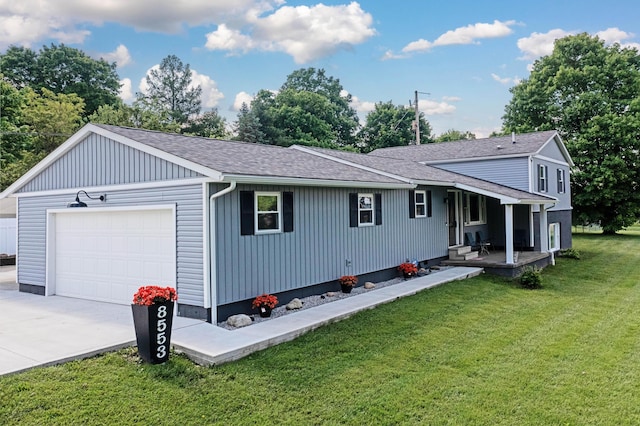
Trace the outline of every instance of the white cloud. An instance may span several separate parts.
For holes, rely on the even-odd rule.
[[[132,83],[131,79],[127,78],[125,78],[121,80],[120,81],[121,86],[119,90],[119,95],[121,99],[125,102],[129,102],[133,100],[134,99],[134,95],[132,91]]]
[[[384,61],[394,59],[404,59],[409,57],[408,55],[404,54],[397,54],[395,53],[391,50],[387,50],[380,59],[380,60]]]
[[[444,96],[442,97],[443,101],[448,102],[458,102],[462,100],[462,98],[454,96]]]
[[[546,55],[550,55],[553,51],[555,40],[574,34],[574,32],[570,32],[560,29],[553,29],[546,33],[532,33],[529,37],[521,38],[517,41],[517,45],[524,55],[518,59],[527,60],[534,60]]]
[[[490,74],[494,80],[504,85],[516,85],[520,83],[521,79],[517,77],[501,77],[498,75],[494,73]]]
[[[13,44],[27,46],[49,38],[66,43],[82,43],[91,32],[83,28],[88,24],[99,25],[108,22],[112,22],[135,28],[136,30],[169,33],[177,33],[185,27],[218,24],[227,20],[244,21],[246,14],[264,12],[282,4],[283,0],[191,0],[187,2],[177,2],[173,0],[63,0],[0,0],[0,46],[4,47]]]
[[[203,108],[207,109],[216,107],[219,101],[224,98],[223,93],[218,90],[217,83],[208,76],[199,73],[195,70],[191,68],[192,76],[192,81],[189,86],[190,88],[197,87],[199,84],[202,89],[201,100]],[[146,80],[146,76],[149,75],[152,70],[159,70],[159,64],[156,64],[148,70],[144,77],[141,80],[139,86],[139,91],[144,94],[148,93],[148,85]]]
[[[131,63],[132,61],[130,54],[126,46],[120,44],[115,51],[107,53],[102,54],[98,55],[105,60],[110,63],[115,62],[118,68],[121,68]]]
[[[281,7],[271,14],[264,17],[252,14],[244,33],[241,28],[233,28],[229,25],[220,25],[217,30],[207,34],[206,47],[211,50],[224,50],[232,53],[245,52],[250,50],[275,51],[284,52],[292,56],[296,63],[304,63],[333,54],[339,50],[348,50],[364,42],[375,34],[375,30],[371,27],[373,20],[370,14],[363,11],[358,3],[353,2],[348,5],[327,6],[321,3],[314,6]]]
[[[602,31],[597,32],[595,35],[599,37],[600,39],[605,41],[606,44],[610,45],[616,43],[620,44],[622,48],[627,47],[631,47],[640,50],[640,43],[634,42],[625,42],[625,40],[634,38],[635,34],[623,31],[616,27],[612,27]]]
[[[428,116],[431,115],[446,115],[454,113],[456,111],[456,107],[444,101],[440,102],[431,100],[419,100],[418,103],[419,110]]]
[[[513,33],[511,27],[515,25],[515,21],[503,21],[494,20],[494,23],[478,23],[448,31],[440,36],[433,42],[421,39],[408,44],[401,50],[406,53],[427,51],[437,46],[441,46],[463,44],[477,44],[479,39],[496,38],[508,36]]]
[[[253,96],[246,92],[242,91],[238,93],[237,93],[234,100],[231,110],[234,111],[239,111],[241,108],[243,103],[245,103],[248,107],[251,103],[254,98]]]
[[[352,95],[351,102],[351,106],[360,114],[365,115],[375,109],[375,102],[365,101],[360,100],[357,96]]]

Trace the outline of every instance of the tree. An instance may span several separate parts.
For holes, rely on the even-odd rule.
[[[32,141],[27,128],[22,123],[22,115],[25,104],[25,100],[23,94],[10,84],[0,78],[0,171],[4,171],[3,169],[9,164],[17,161],[23,156],[22,152],[31,148]]]
[[[465,140],[472,140],[476,139],[476,135],[468,131],[463,132],[454,129],[450,129],[435,138],[435,142],[443,142]]]
[[[32,133],[36,134],[33,145],[33,154],[50,153],[82,126],[84,102],[79,96],[72,94],[57,94],[43,87],[41,95],[29,88],[24,89],[26,102],[26,106],[23,112],[23,121]]]
[[[84,100],[86,116],[92,115],[101,105],[112,105],[118,102],[118,92],[120,88],[119,77],[116,71],[116,64],[90,58],[84,52],[64,45],[53,45],[49,47],[45,46],[37,53],[27,48],[11,46],[4,55],[0,55],[0,68],[5,75],[5,78],[17,88],[29,87],[40,93],[45,89],[62,94],[75,94]]]
[[[357,113],[355,109],[351,107],[352,96],[344,90],[339,80],[333,77],[326,76],[324,69],[304,68],[295,71],[290,74],[280,89],[280,93],[290,90],[294,92],[310,92],[321,96],[327,99],[330,110],[323,111],[323,121],[330,125],[332,132],[336,135],[335,143],[340,146],[344,146],[355,145],[356,139],[356,132],[359,122]]]
[[[234,138],[236,140],[255,143],[265,143],[264,134],[261,129],[260,121],[256,114],[251,110],[247,104],[243,102],[238,114],[238,118],[234,126],[236,134]]]
[[[138,100],[142,102],[150,109],[158,112],[167,111],[170,121],[180,124],[186,123],[190,116],[197,115],[201,109],[201,94],[202,90],[200,86],[192,87],[192,74],[189,64],[184,65],[176,55],[169,55],[161,61],[158,69],[152,69],[146,77],[147,87],[147,94],[138,93]]]
[[[385,103],[380,102],[375,105],[374,110],[368,113],[366,118],[366,122],[359,134],[360,140],[360,147],[362,151],[369,152],[379,148],[408,145],[416,139],[413,124],[415,120],[415,109],[404,106],[396,106],[390,101]],[[424,117],[420,112],[420,134],[422,143],[429,143],[434,141],[431,138],[431,127]]]
[[[557,40],[552,54],[535,61],[530,77],[511,89],[512,99],[505,109],[503,127],[505,132],[518,132],[557,129],[565,141],[576,166],[572,176],[574,223],[599,222],[605,234],[611,234],[633,223],[640,218],[640,197],[638,193],[640,178],[640,141],[637,136],[640,132],[640,56],[635,48],[623,48],[618,44],[607,46],[597,37],[591,37],[585,33]]]
[[[166,112],[161,116],[162,112],[154,111],[139,101],[135,101],[131,106],[129,106],[121,102],[116,105],[106,105],[99,107],[97,111],[88,118],[90,122],[151,130],[155,130],[170,133],[179,133],[181,129],[180,125],[170,121]]]
[[[194,118],[189,119],[184,127],[182,128],[181,133],[189,135],[199,136],[211,138],[224,138],[227,136],[226,125],[226,120],[218,114],[217,109],[213,109],[202,114]]]

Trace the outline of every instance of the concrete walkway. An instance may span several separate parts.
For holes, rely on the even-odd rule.
[[[135,336],[130,306],[111,304],[57,296],[46,297],[17,292],[14,267],[0,267],[0,375],[18,372],[38,366],[52,365],[83,358],[124,347],[135,345]],[[372,308],[444,283],[477,275],[482,272],[482,268],[456,267],[394,285],[339,300],[232,331],[227,330],[202,321],[179,317],[174,318],[172,337],[172,346],[196,362],[207,365],[218,364],[242,358],[251,353],[291,340],[320,326],[346,318],[360,311]]]

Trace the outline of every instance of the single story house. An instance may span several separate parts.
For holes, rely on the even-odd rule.
[[[17,275],[20,291],[129,304],[138,286],[152,284],[177,286],[179,315],[217,322],[232,314],[249,311],[251,300],[261,293],[277,294],[283,302],[292,297],[314,294],[337,287],[336,280],[343,275],[358,275],[362,280],[395,277],[397,265],[409,258],[428,266],[447,258],[449,249],[461,245],[468,229],[486,229],[502,239],[505,264],[514,264],[514,230],[522,227],[530,237],[526,245],[545,254],[557,248],[550,239],[547,213],[560,202],[554,193],[510,185],[428,164],[428,155],[379,151],[368,155],[299,146],[283,147],[211,139],[89,123],[2,193],[0,198],[17,197],[18,242]],[[562,140],[553,136],[561,151]],[[528,174],[532,166],[524,163]]]

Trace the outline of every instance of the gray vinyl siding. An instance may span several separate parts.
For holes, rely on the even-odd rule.
[[[199,177],[203,175],[167,161],[119,143],[103,136],[92,133],[85,139],[35,177],[17,192],[21,193],[71,188],[77,188],[168,180]]]
[[[534,157],[531,171],[532,175],[533,191],[534,192],[550,196],[558,199],[558,203],[550,210],[557,211],[567,210],[571,209],[571,199],[570,170],[568,165],[562,165],[554,162],[546,161],[536,157]],[[538,166],[543,165],[547,166],[548,172],[548,188],[547,192],[538,192]],[[564,170],[565,182],[565,193],[558,193],[557,172],[559,169]]]
[[[181,303],[196,306],[203,306],[203,284],[204,280],[203,255],[203,201],[202,186],[198,184],[194,185],[117,191],[108,192],[107,204],[89,200],[87,210],[92,207],[149,206],[156,204],[176,204],[177,272],[176,283]],[[45,286],[46,234],[46,209],[64,209],[75,197],[75,190],[65,195],[46,195],[30,197],[20,197],[18,201],[18,283]]]
[[[513,158],[497,159],[451,163],[445,164],[432,164],[435,166],[442,169],[485,180],[513,188],[529,192],[528,160],[527,156],[520,158]]]
[[[552,140],[543,147],[538,154],[538,155],[542,156],[566,163],[567,160],[562,153],[562,152],[555,141],[556,140]]]
[[[445,190],[441,188],[424,188],[432,191],[432,217],[409,219],[409,190],[390,190],[238,185],[236,190],[216,200],[216,224],[217,300],[220,305],[253,298],[262,293],[276,293],[334,280],[345,274],[357,275],[395,267],[406,259],[427,260],[447,255],[447,240]],[[289,233],[240,236],[239,192],[243,190],[264,191],[292,191],[294,199],[294,231]],[[382,193],[382,225],[353,228],[349,227],[349,195],[353,193]],[[346,266],[346,260],[351,260],[351,267]]]

